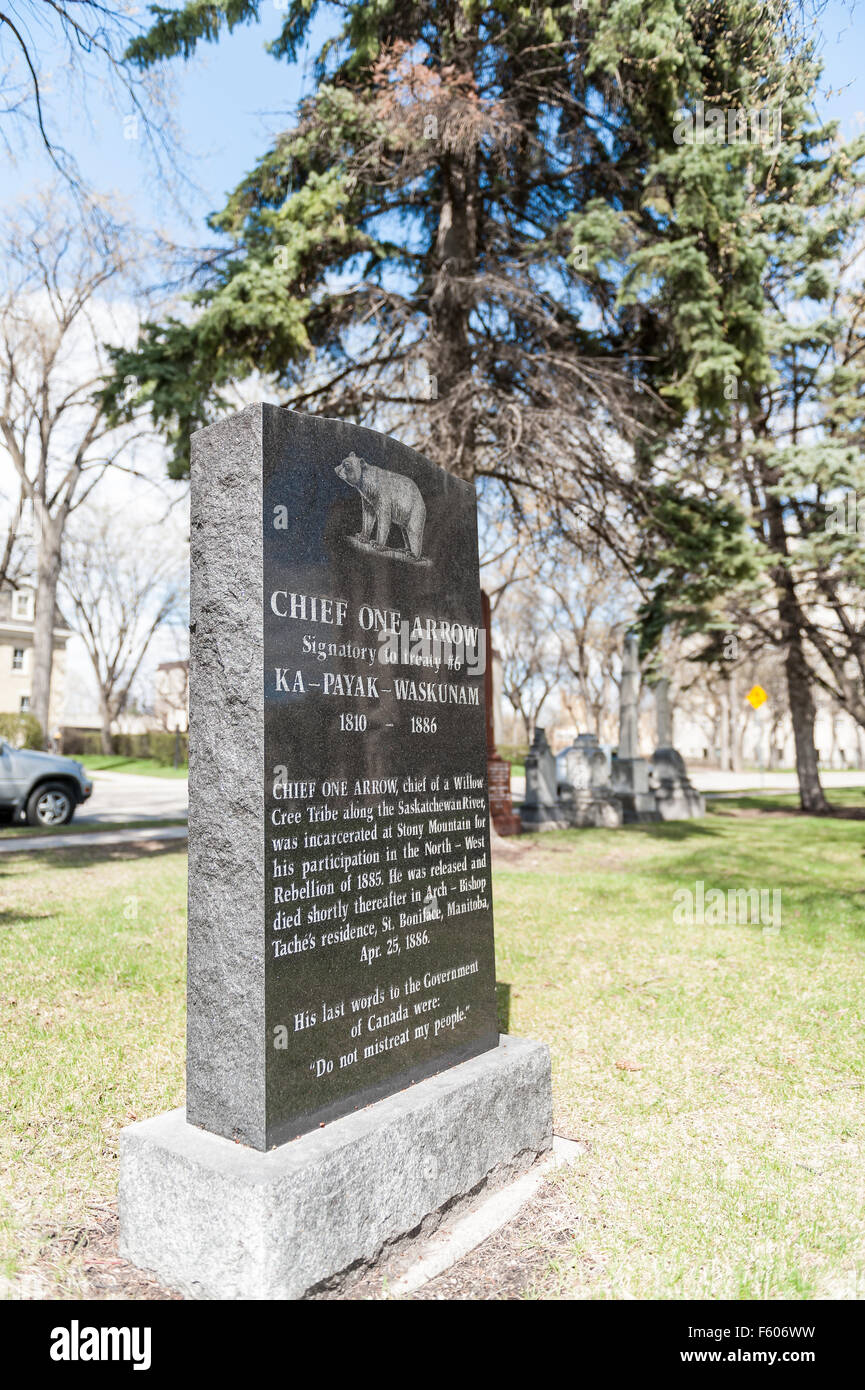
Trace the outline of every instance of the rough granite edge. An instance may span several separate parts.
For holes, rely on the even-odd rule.
[[[192,436],[191,500],[191,557],[190,733],[187,1105],[191,1120],[213,1131],[263,1147],[265,1142],[264,881],[262,856],[249,854],[249,845],[263,844],[263,548],[261,510],[262,406],[255,405]],[[233,914],[232,930],[223,928],[226,912]]]
[[[350,1284],[371,1267],[383,1270],[450,1214],[521,1173],[552,1146],[552,1117],[549,1051],[543,1044],[506,1038],[499,1047],[267,1154],[239,1146],[185,1124],[181,1110],[130,1126],[121,1135],[121,1252],[169,1286],[192,1297],[239,1298],[293,1298],[325,1295]]]

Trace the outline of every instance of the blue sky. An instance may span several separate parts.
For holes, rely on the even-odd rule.
[[[288,125],[302,91],[311,91],[312,82],[300,66],[276,61],[265,52],[265,43],[278,32],[283,17],[272,0],[262,0],[263,23],[240,29],[213,45],[202,45],[193,60],[171,64],[177,116],[190,157],[189,170],[200,188],[183,190],[184,215],[173,207],[148,173],[148,160],[140,145],[124,137],[123,116],[93,83],[88,98],[89,120],[74,99],[65,111],[58,97],[64,86],[59,67],[55,78],[63,141],[78,160],[88,181],[104,194],[120,194],[144,227],[158,226],[186,244],[200,243],[203,216],[222,207],[226,195],[267,147],[269,135]],[[821,103],[825,115],[837,117],[848,135],[865,129],[865,0],[830,0],[819,19],[825,68]],[[0,161],[0,199],[22,195],[49,175],[48,165],[34,146],[16,169]],[[339,16],[326,10],[314,23],[308,53],[314,56],[324,38],[334,30]]]
[[[133,109],[127,100],[117,106],[104,85],[92,80],[88,86],[86,111],[76,95],[66,101],[62,48],[46,51],[44,40],[40,49],[51,72],[48,100],[50,132],[75,158],[87,183],[103,194],[118,194],[146,227],[158,225],[187,243],[198,231],[206,214],[219,209],[233,187],[266,149],[269,135],[287,127],[301,95],[312,91],[312,76],[303,73],[302,63],[291,65],[268,56],[264,45],[279,33],[283,16],[271,0],[262,0],[262,22],[225,35],[217,44],[203,44],[189,62],[178,60],[167,66],[173,93],[174,116],[188,155],[184,165],[200,190],[184,188],[183,203],[188,220],[171,206],[151,174],[152,167],[143,145],[128,137],[135,132],[123,118]],[[22,196],[51,177],[51,166],[33,140],[15,167],[0,156],[0,199]],[[309,56],[315,56],[324,38],[335,29],[335,18],[319,15],[310,32]]]

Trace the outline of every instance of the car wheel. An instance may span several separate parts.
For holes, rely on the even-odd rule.
[[[31,793],[27,805],[27,820],[30,825],[46,828],[53,828],[67,824],[72,818],[75,807],[72,795],[66,786],[58,783],[48,783],[40,786]]]

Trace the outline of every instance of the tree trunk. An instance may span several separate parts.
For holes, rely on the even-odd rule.
[[[734,669],[731,674],[729,685],[729,705],[728,710],[729,726],[730,766],[733,773],[741,773],[743,764],[742,748],[743,732],[743,725],[741,703],[741,694],[739,684],[738,674]]]
[[[792,574],[785,563],[788,551],[782,502],[776,494],[768,491],[765,506],[771,547],[781,559],[774,573],[783,646],[785,650],[785,668],[790,712],[794,736],[801,806],[804,811],[818,814],[827,813],[829,809],[820,780],[814,736],[816,713],[802,636],[803,618]],[[768,472],[765,479],[767,486],[777,486],[777,476]]]
[[[728,684],[725,680],[722,688],[720,698],[720,714],[718,722],[718,730],[719,762],[720,770],[725,771],[731,770],[730,733],[731,729],[730,716],[730,700]]]
[[[826,813],[829,809],[820,780],[814,734],[816,714],[810,682],[810,676],[804,654],[801,634],[797,629],[790,639],[785,664],[789,702],[795,742],[797,770],[800,790],[800,802],[803,810],[813,813]]]
[[[104,700],[102,703],[102,724],[100,732],[100,742],[101,750],[104,755],[111,755],[114,751],[113,746],[111,725],[112,723],[112,712],[107,704]]]
[[[56,519],[44,526],[38,559],[35,607],[33,663],[33,678],[31,690],[31,709],[42,728],[43,746],[47,746],[51,731],[49,727],[51,679],[52,675],[55,609],[61,561],[62,527]]]
[[[475,159],[446,155],[441,160],[442,195],[438,215],[429,298],[431,329],[426,347],[429,375],[435,382],[434,400],[438,402],[430,417],[432,456],[441,466],[465,479],[472,479],[475,463],[475,426],[472,381],[472,350],[469,335],[469,319],[474,300],[466,287],[477,269],[477,167]]]

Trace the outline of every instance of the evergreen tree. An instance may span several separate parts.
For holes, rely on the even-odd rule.
[[[784,653],[803,809],[826,810],[814,743],[813,678],[827,682],[807,653],[809,640],[833,675],[835,689],[853,713],[862,698],[861,666],[854,700],[848,647],[837,638],[851,629],[850,542],[826,540],[825,490],[851,475],[861,429],[859,359],[843,348],[844,320],[837,312],[843,265],[861,222],[864,140],[842,144],[833,125],[820,123],[813,109],[819,66],[792,22],[794,12],[778,5],[754,6],[744,2],[688,7],[699,52],[677,58],[674,45],[658,48],[653,30],[627,42],[634,10],[626,3],[604,6],[591,62],[619,72],[628,124],[647,147],[641,210],[594,202],[574,219],[575,243],[582,250],[588,245],[593,265],[623,314],[638,309],[670,324],[675,356],[654,377],[656,388],[690,420],[674,454],[651,459],[654,476],[670,476],[669,488],[647,537],[645,568],[656,586],[643,614],[646,646],[675,616],[705,627],[724,610],[726,583],[718,582],[717,557],[726,540],[717,499],[724,492],[747,514],[757,559],[765,567],[775,599],[763,631]],[[828,604],[834,616],[834,634],[828,635],[818,613]],[[673,34],[679,4],[665,7]],[[835,571],[843,551],[847,560],[844,580]],[[750,603],[761,604],[760,590],[748,587]],[[702,513],[706,495],[712,500],[708,525]],[[667,131],[674,113],[679,117],[671,142]],[[739,580],[749,580],[749,564],[740,565]]]
[[[849,229],[849,190],[862,152],[829,147],[831,132],[811,119],[818,65],[795,25],[798,7],[782,0],[582,0],[548,6],[468,0],[346,2],[341,33],[318,54],[314,95],[210,223],[225,243],[204,265],[189,313],[149,327],[135,353],[118,353],[105,404],[118,415],[145,401],[174,446],[176,474],[188,468],[187,434],[226,406],[229,384],[257,373],[279,389],[284,402],[390,429],[460,476],[499,486],[530,513],[539,505],[566,535],[586,523],[630,564],[605,509],[613,490],[643,527],[642,576],[654,586],[643,626],[647,645],[676,611],[707,625],[718,615],[722,595],[754,574],[744,518],[771,565],[803,781],[803,804],[820,807],[802,607],[789,592],[787,511],[769,468],[758,481],[742,453],[743,429],[757,430],[775,384],[788,299],[823,302],[830,280],[825,269]],[[176,12],[153,7],[154,25],[128,52],[141,69],[259,17],[257,0],[191,0]],[[316,7],[313,0],[293,0],[272,52],[296,62]],[[681,463],[694,437],[700,444],[699,468]]]
[[[633,468],[633,449],[647,458],[682,417],[682,401],[663,402],[655,387],[676,377],[679,322],[634,299],[626,304],[590,257],[590,238],[575,248],[576,217],[584,210],[599,229],[605,208],[648,218],[644,188],[652,145],[625,101],[619,72],[592,56],[609,41],[605,5],[577,0],[544,6],[504,1],[485,7],[472,0],[427,0],[411,5],[385,0],[380,4],[346,3],[341,36],[325,46],[316,63],[316,93],[210,223],[227,245],[203,266],[189,315],[151,326],[135,353],[120,353],[106,403],[118,413],[144,400],[174,445],[176,474],[188,468],[188,434],[225,407],[230,383],[257,373],[276,386],[286,403],[387,428],[453,472],[504,489],[527,514],[538,499],[567,535],[588,524],[629,564],[616,529],[607,523],[607,498],[616,490],[637,520],[653,510],[655,499],[651,470]],[[200,42],[258,17],[257,3],[220,3],[155,10],[151,32],[130,47],[129,60],[142,66],[176,55],[188,57]],[[697,81],[702,43],[715,44],[712,33],[679,38],[694,22],[685,0],[649,0],[633,33],[653,31],[655,47],[689,53],[688,71]],[[276,56],[296,61],[315,7],[294,0],[272,50]],[[664,77],[658,124],[672,150],[675,112],[674,84]]]

